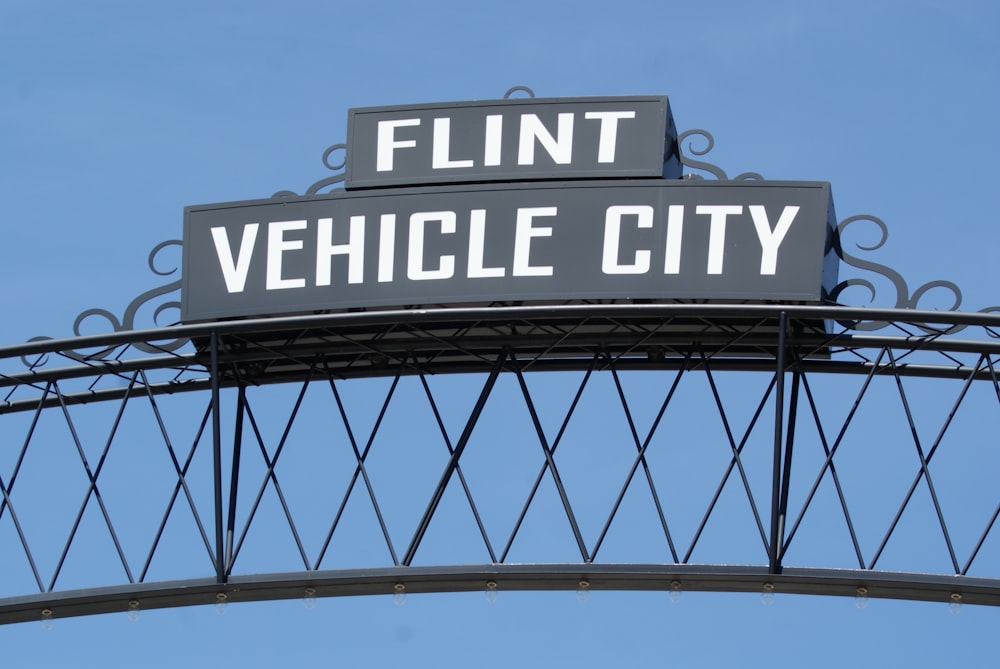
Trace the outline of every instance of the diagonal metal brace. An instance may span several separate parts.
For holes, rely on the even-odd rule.
[[[417,550],[428,528],[430,522],[443,496],[451,477],[457,468],[458,462],[468,443],[474,429],[496,382],[508,358],[508,352],[504,349],[497,358],[485,383],[463,431],[456,444],[438,484],[413,537],[402,562],[406,566],[411,565]]]

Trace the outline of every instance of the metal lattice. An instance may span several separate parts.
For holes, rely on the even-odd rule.
[[[3,349],[0,539],[5,545],[0,619],[8,622],[86,613],[247,599],[500,588],[592,588],[765,590],[1000,603],[994,531],[1000,500],[987,479],[998,459],[990,429],[1000,408],[995,315],[780,305],[565,305],[359,313],[230,322],[34,342]],[[867,323],[889,323],[876,334],[864,334]]]

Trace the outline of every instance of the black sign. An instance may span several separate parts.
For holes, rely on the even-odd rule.
[[[526,300],[662,298],[693,299],[819,301],[836,282],[836,259],[829,244],[835,223],[829,184],[813,182],[693,182],[652,179],[623,182],[603,181],[489,185],[349,192],[289,200],[267,200],[188,207],[185,212],[182,318],[186,322],[238,316],[285,314],[351,308]]]
[[[663,96],[525,99],[349,109],[345,188],[495,181],[621,177],[681,177],[676,148],[677,135],[667,98]]]

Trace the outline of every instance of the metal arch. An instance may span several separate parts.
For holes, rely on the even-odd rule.
[[[873,252],[887,242],[887,228],[879,218],[862,214],[840,222],[835,249],[844,264],[876,275],[895,289],[891,309],[765,304],[641,304],[487,305],[314,315],[135,330],[137,313],[152,310],[152,323],[178,303],[170,300],[178,280],[141,294],[118,316],[104,309],[88,309],[76,318],[71,339],[44,338],[0,349],[0,534],[5,556],[24,557],[24,590],[0,591],[0,623],[174,606],[300,597],[485,590],[605,589],[786,592],[1000,605],[1000,573],[976,575],[1000,510],[999,499],[975,538],[959,548],[935,482],[945,436],[973,386],[992,391],[1000,408],[1000,307],[963,314],[958,286],[940,279],[910,290],[896,270],[845,251],[842,236],[864,220],[881,230],[880,241],[856,249]],[[419,381],[444,464],[412,533],[394,535],[369,458],[396,389],[404,377]],[[880,381],[892,388],[903,413],[899,439],[912,447],[913,474],[887,524],[868,542],[840,465],[846,436]],[[705,407],[723,426],[721,477],[686,538],[653,465],[654,443],[683,383],[700,374],[710,388]],[[514,377],[535,461],[528,492],[508,532],[493,535],[464,452],[498,380]],[[308,390],[326,388],[349,444],[347,492],[332,506],[318,546],[311,546],[291,504],[283,454]],[[624,415],[627,475],[591,530],[560,471],[567,427],[580,415],[580,397],[600,374],[612,377],[611,403]],[[117,509],[103,499],[115,481],[107,468],[124,417],[137,403],[150,411],[150,441],[167,459],[166,511],[145,521],[152,536],[138,554],[127,549]],[[36,426],[54,415],[69,434],[71,462],[82,470],[82,504],[65,510],[72,523],[65,540],[40,549],[31,531],[32,498],[23,498],[25,461],[37,450]],[[489,562],[423,566],[415,563],[451,482],[457,481]],[[550,483],[579,561],[514,564],[508,558],[545,481]],[[598,561],[627,495],[637,488],[649,496],[663,542],[662,561],[619,564]],[[843,516],[850,559],[840,568],[788,566],[786,557],[808,531],[810,512],[824,482],[834,487],[834,509]],[[918,495],[926,495],[933,514],[928,527],[946,547],[948,569],[933,574],[885,568],[885,551],[898,535],[901,519]],[[744,565],[691,562],[730,485],[745,502],[757,563]],[[354,491],[369,501],[388,564],[330,570],[325,562]],[[290,550],[303,567],[292,572],[241,573],[250,552],[244,544],[268,493],[281,506],[275,522],[288,528]],[[91,588],[64,587],[63,567],[80,541],[77,532],[90,509],[113,547],[108,563],[122,575]],[[543,425],[526,372],[582,372],[582,377],[554,433]],[[485,377],[458,435],[450,433],[428,380],[440,374]],[[922,433],[905,381],[951,379],[962,388],[935,434]],[[183,551],[199,565],[195,578],[150,581],[151,566],[169,543],[167,525],[181,514],[195,526]],[[721,167],[704,160],[716,141],[707,130],[689,130],[678,137],[678,156],[690,179],[731,179]],[[375,420],[367,431],[353,419],[341,386],[380,376],[391,380]],[[620,376],[641,369],[668,380],[650,425],[641,425]],[[279,437],[268,437],[253,394],[282,386],[296,393]],[[834,422],[824,412],[819,386],[839,377],[861,381],[845,416]],[[738,399],[749,418],[725,401],[718,381],[729,375],[767,377],[763,393]],[[345,144],[333,144],[321,157],[330,174],[307,187],[304,194],[326,193],[343,183]],[[88,450],[76,412],[112,406],[114,418],[95,449]],[[184,419],[192,434],[180,439],[160,405],[173,395],[198,400]],[[749,447],[756,432],[768,432],[769,468],[752,470]],[[820,452],[818,469],[798,474],[807,429]],[[921,299],[931,290],[951,294],[951,312],[919,310]],[[849,277],[833,288],[830,301],[859,286],[876,299],[875,282]],[[82,323],[97,318],[111,326],[108,335],[81,336]],[[264,473],[249,481],[239,473],[254,458]],[[154,260],[163,249],[181,245],[173,240],[154,247],[147,264],[160,277]],[[18,418],[28,426],[12,439],[5,426]],[[199,476],[199,458],[210,450],[210,473]],[[503,96],[534,94],[528,87],[515,86]],[[758,173],[743,172],[731,180],[762,180]],[[295,197],[293,190],[272,197]]]
[[[879,597],[1000,605],[1000,574],[978,575],[978,558],[1000,514],[1000,499],[975,541],[957,548],[935,486],[936,456],[970,387],[992,390],[1000,408],[998,314],[864,309],[810,305],[576,304],[364,312],[211,323],[33,342],[0,348],[0,413],[29,418],[27,431],[15,440],[3,430],[3,448],[19,450],[0,473],[0,527],[13,542],[5,552],[25,557],[37,593],[18,592],[0,599],[0,622],[228,601],[363,594],[504,589],[609,589],[765,591]],[[651,443],[682,379],[701,374],[711,388],[710,407],[724,428],[722,477],[690,538],[679,536],[674,511],[663,499],[664,484],[650,465]],[[874,383],[895,387],[905,417],[898,433],[911,442],[913,478],[876,540],[867,542],[857,527],[864,518],[846,494],[838,467],[844,436]],[[397,383],[415,377],[426,395],[444,465],[414,531],[402,545],[384,510],[385,495],[367,469]],[[320,551],[309,544],[287,499],[282,456],[307,388],[325,387],[350,440],[352,481],[336,508],[331,508]],[[498,378],[513,377],[524,409],[538,473],[509,533],[489,533],[475,483],[463,469],[465,448]],[[583,527],[583,513],[563,477],[560,444],[586,386],[599,374],[609,375],[626,425],[627,474],[593,532]],[[119,539],[120,521],[101,495],[112,482],[105,466],[123,414],[136,402],[149,406],[160,447],[169,457],[170,494],[164,515],[143,520],[156,531],[137,561]],[[82,504],[66,512],[77,519],[63,544],[40,550],[25,526],[22,462],[34,443],[35,424],[51,415],[64,421],[83,472]],[[789,549],[800,542],[817,489],[825,481],[834,486],[856,564],[834,569],[786,564]],[[489,561],[483,564],[419,565],[420,547],[451,480],[456,481]],[[543,480],[549,482],[580,558],[569,563],[515,564],[507,560]],[[951,568],[938,574],[886,570],[883,556],[916,492],[930,499],[935,521],[927,527],[942,536]],[[605,540],[630,490],[640,490],[653,501],[664,544],[663,562],[602,563]],[[738,566],[691,561],[728,485],[745,498],[760,563]],[[324,561],[355,487],[371,504],[390,564],[361,569],[330,569]],[[303,568],[287,573],[243,574],[244,541],[264,494],[274,494],[282,507],[276,522],[286,526]],[[112,544],[121,580],[96,587],[63,590],[61,569],[77,543],[77,528],[87,508],[94,509]],[[151,562],[164,550],[164,528],[178,512],[190,517],[197,529],[185,549],[201,564],[202,577],[168,581],[147,581]],[[449,432],[427,378],[455,373],[478,373],[486,378],[458,436]],[[584,375],[556,432],[542,424],[535,405],[541,398],[526,381],[527,372],[574,370]],[[962,389],[935,435],[919,430],[905,383],[909,379],[953,379]],[[385,376],[391,383],[369,432],[359,431],[341,396],[344,384]],[[663,376],[665,387],[651,426],[639,426],[619,374],[646,369]],[[296,393],[279,438],[265,436],[251,393],[286,385]],[[846,417],[831,425],[815,392],[826,380],[841,377],[858,379],[861,386]],[[74,412],[88,405],[107,405],[117,417],[96,451],[85,449]],[[195,436],[178,442],[157,403],[168,394],[198,398],[201,409],[185,418]],[[763,375],[770,380],[758,396],[727,403],[716,381],[730,373]],[[798,458],[804,429],[816,431],[821,463],[805,476],[793,473],[793,449]],[[771,422],[771,464],[766,476],[748,467],[749,442]],[[211,490],[195,485],[198,453],[212,450]],[[240,478],[241,464],[259,449],[263,472],[259,479]],[[21,358],[66,359],[65,367],[18,369]],[[877,334],[862,334],[856,323],[889,323]],[[238,510],[237,497],[258,486],[254,501]],[[158,343],[189,339],[195,345],[175,351]],[[804,483],[812,486],[792,504],[788,490]],[[236,392],[236,412],[222,406]],[[736,415],[754,405],[751,417]],[[98,351],[92,360],[79,352]]]

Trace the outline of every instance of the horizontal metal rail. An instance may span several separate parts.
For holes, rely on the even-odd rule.
[[[120,400],[127,397],[160,396],[211,390],[211,381],[207,372],[198,368],[206,374],[203,378],[155,383],[143,387],[123,385],[116,387],[65,393],[40,399],[35,397],[11,401],[0,401],[0,415],[58,407],[62,403],[73,406]],[[968,379],[990,381],[992,377],[989,369],[978,369],[965,365],[902,364],[894,369],[890,365],[867,362],[831,361],[802,361],[799,366],[804,372],[858,375],[895,375],[912,378]],[[638,371],[676,371],[680,369],[697,369],[697,363],[678,358],[673,360],[651,361],[643,359],[621,361],[618,365],[619,370]],[[729,372],[769,372],[773,367],[773,362],[756,359],[737,359],[729,358],[713,363],[713,370]],[[582,370],[589,359],[537,361],[531,368],[534,372],[561,372]],[[464,374],[488,372],[488,367],[477,363],[466,362],[435,366],[435,374]],[[259,386],[301,382],[308,370],[275,374],[253,380],[252,385]],[[340,378],[369,378],[387,375],[385,369],[368,369]],[[238,386],[239,379],[227,378],[222,380],[222,387],[230,388]]]
[[[224,586],[206,578],[31,595],[0,600],[0,624],[79,616],[188,606],[325,597],[471,592],[604,590],[765,593],[883,598],[996,606],[1000,604],[1000,580],[912,573],[786,567],[781,574],[769,574],[766,566],[647,564],[489,564],[440,567],[401,567],[232,576]]]
[[[250,332],[261,333],[335,327],[350,328],[378,327],[403,323],[422,325],[430,323],[496,323],[553,319],[576,321],[593,317],[660,319],[686,316],[712,319],[751,318],[776,318],[782,310],[793,320],[869,322],[889,322],[939,326],[942,334],[961,325],[1000,329],[1000,313],[894,309],[872,309],[826,305],[736,304],[573,304],[569,305],[501,306],[461,308],[412,309],[391,311],[354,312],[236,320],[145,329],[59,339],[42,339],[14,345],[0,346],[0,359],[140,343],[155,347],[155,342],[208,337],[212,332],[222,335]]]

